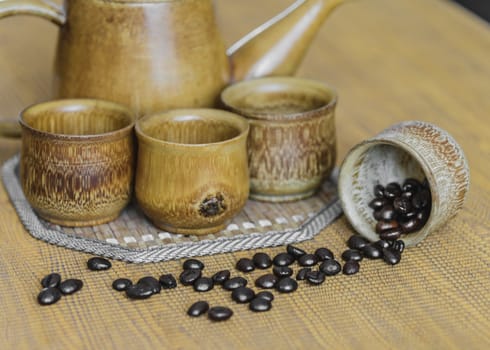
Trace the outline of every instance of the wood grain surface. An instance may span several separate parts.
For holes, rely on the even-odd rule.
[[[490,152],[488,113],[490,109],[490,33],[488,24],[448,1],[436,0],[357,0],[339,7],[319,32],[297,75],[324,81],[337,88],[340,96],[336,119],[339,163],[353,145],[402,120],[418,119],[437,124],[455,137],[467,155],[471,173],[471,185],[468,201],[459,215],[419,245],[406,251],[399,265],[392,267],[378,261],[362,261],[360,274],[352,276],[337,276],[316,287],[303,284],[293,295],[276,295],[271,312],[256,314],[230,300],[230,295],[219,288],[200,296],[186,286],[164,292],[145,301],[132,301],[111,289],[111,282],[118,277],[139,278],[148,274],[180,273],[182,261],[140,265],[114,262],[111,270],[100,272],[87,271],[86,264],[89,255],[49,245],[31,238],[20,223],[3,187],[0,188],[0,349],[190,349],[205,348],[316,349],[371,348],[384,349],[488,349],[490,345],[490,258],[490,183],[488,179]],[[49,99],[57,27],[38,18],[12,17],[0,21],[0,113],[2,118],[14,120],[21,109],[33,103]],[[225,39],[230,44],[293,1],[218,0],[216,6]],[[81,291],[49,307],[40,307],[36,301],[41,277],[53,271],[61,273],[64,278],[80,278],[86,283]],[[341,218],[314,239],[298,246],[309,251],[328,245],[338,256],[345,248],[345,241],[353,232],[345,218]],[[185,315],[189,304],[200,299],[208,300],[211,305],[228,305],[236,313],[228,322],[212,323],[204,318],[192,319]],[[207,275],[225,267],[240,275],[233,267],[238,258],[253,255],[251,251],[203,258]],[[0,162],[19,151],[20,141],[0,138]],[[246,277],[251,281],[262,273],[256,271]],[[285,248],[263,250],[274,255]]]

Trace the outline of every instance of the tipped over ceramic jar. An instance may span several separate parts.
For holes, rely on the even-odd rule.
[[[431,194],[430,213],[424,225],[412,233],[402,234],[401,238],[407,246],[413,246],[419,243],[430,233],[438,229],[457,213],[463,207],[469,188],[469,170],[467,161],[461,148],[447,132],[432,124],[419,121],[407,121],[395,125],[383,131],[376,136],[357,145],[348,153],[341,166],[338,183],[340,200],[346,217],[352,226],[358,233],[372,241],[381,239],[375,229],[377,222],[369,205],[374,196],[373,189],[376,185],[384,185],[395,182],[402,184],[408,178],[416,179],[421,182],[427,180]]]

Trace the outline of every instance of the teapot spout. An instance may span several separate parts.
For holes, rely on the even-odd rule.
[[[295,73],[315,35],[331,11],[346,0],[297,0],[291,6],[251,32],[231,46],[226,52],[232,64],[232,81],[236,81],[264,76],[277,75],[291,75]]]

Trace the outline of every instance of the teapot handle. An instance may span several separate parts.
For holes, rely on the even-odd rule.
[[[49,20],[58,25],[63,25],[66,21],[66,16],[62,8],[51,2],[46,0],[6,0],[4,1],[0,1],[0,19],[6,17],[14,15],[32,15],[41,17]]]

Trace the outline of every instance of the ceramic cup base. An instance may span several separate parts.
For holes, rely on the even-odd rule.
[[[161,222],[155,221],[151,221],[155,226],[167,232],[179,234],[190,235],[201,235],[212,234],[220,231],[226,228],[226,224],[221,224],[216,226],[203,228],[181,228],[177,227]]]
[[[315,189],[309,191],[300,193],[283,195],[273,195],[258,193],[250,193],[249,197],[254,200],[266,202],[276,202],[274,203],[283,202],[289,202],[296,201],[308,198],[315,194],[317,190]]]

